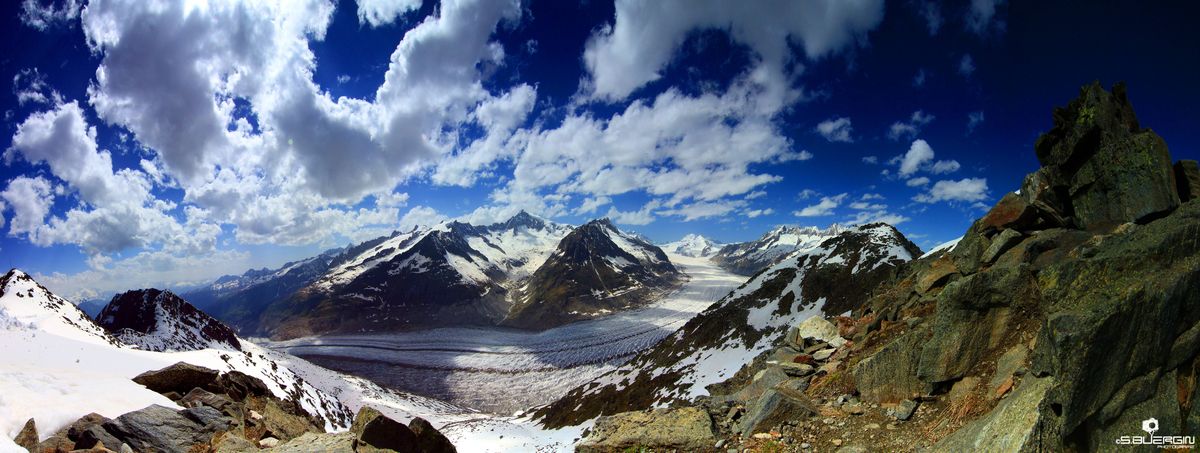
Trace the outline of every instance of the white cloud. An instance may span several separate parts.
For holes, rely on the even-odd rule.
[[[928,170],[932,173],[937,174],[942,174],[955,172],[961,168],[960,164],[954,160],[942,160],[937,162]]]
[[[912,178],[906,181],[906,185],[910,187],[914,187],[923,186],[929,184],[930,179],[924,176],[920,177]]]
[[[14,213],[10,225],[9,236],[17,236],[23,233],[34,244],[42,243],[41,234],[44,230],[43,222],[49,213],[54,201],[53,186],[43,177],[30,178],[23,176],[19,176],[10,180],[4,191],[0,195],[7,203],[7,207],[12,209]]]
[[[812,189],[803,189],[799,194],[798,192],[797,198],[802,200],[811,198],[820,195],[820,193]]]
[[[52,0],[22,0],[20,19],[23,24],[42,31],[55,27],[69,25],[79,17],[81,3],[77,0],[64,0],[60,1]]]
[[[886,198],[882,195],[877,193],[864,193],[859,199],[863,201],[876,200],[882,200]]]
[[[415,226],[431,226],[436,225],[448,219],[449,218],[430,207],[424,206],[415,206],[406,213],[399,221],[399,225],[402,229],[407,230]]]
[[[921,166],[934,159],[934,152],[925,140],[918,139],[913,141],[909,149],[903,156],[899,156],[899,175],[902,177],[907,177],[915,173],[923,167]]]
[[[852,137],[852,124],[850,118],[844,117],[833,118],[820,122],[815,129],[822,137],[831,142],[841,142],[850,143],[854,141]]]
[[[857,201],[850,204],[849,205],[850,208],[856,210],[882,210],[887,208],[887,206],[883,204],[864,202],[866,201]]]
[[[941,14],[939,3],[927,0],[922,0],[916,3],[918,10],[918,14],[925,20],[929,34],[933,36],[937,34],[943,22],[943,18]]]
[[[658,211],[659,215],[683,217],[683,221],[690,221],[707,218],[722,216],[727,214],[746,205],[747,202],[743,200],[722,200],[718,201],[706,201],[687,204],[677,208],[667,209]]]
[[[574,213],[578,215],[595,213],[594,212],[599,208],[606,205],[611,204],[611,197],[599,196],[601,197],[589,197],[575,209]]]
[[[762,216],[770,215],[775,212],[773,208],[768,208],[764,209],[759,209],[747,210],[742,213],[748,218],[756,218]]]
[[[13,92],[17,97],[18,101],[18,105],[23,106],[28,103],[56,105],[62,103],[62,99],[61,95],[58,91],[51,88],[46,82],[44,75],[36,67],[23,69],[13,76]]]
[[[819,203],[811,205],[793,213],[797,217],[812,217],[827,216],[832,214],[834,209],[840,205],[842,201],[846,198],[848,194],[844,193],[830,197],[822,197]]]
[[[35,274],[34,278],[55,293],[68,299],[77,301],[100,297],[134,288],[144,287],[177,288],[209,281],[226,274],[240,273],[253,266],[271,265],[276,266],[283,263],[269,263],[255,262],[250,253],[239,251],[215,250],[210,252],[191,254],[175,254],[163,251],[145,251],[121,260],[98,259],[89,261],[90,269],[73,274],[54,273],[48,274]]]
[[[999,30],[1003,30],[1005,26],[1003,21],[993,19],[996,15],[997,6],[1003,4],[1005,0],[971,0],[970,8],[967,12],[965,21],[967,29],[978,34],[983,35],[993,28]]]
[[[884,210],[875,210],[873,211],[860,211],[846,221],[847,224],[852,226],[873,223],[886,223],[894,226],[912,220],[908,217],[900,214],[888,212]]]
[[[864,163],[873,165],[878,164],[878,157],[873,155],[869,155],[871,156],[865,156],[862,158],[862,162]]]
[[[644,207],[637,211],[620,211],[615,207],[611,207],[605,216],[618,224],[629,225],[645,225],[653,222],[655,219],[654,215],[649,211],[653,208]]]
[[[952,201],[975,202],[987,199],[987,183],[985,178],[966,178],[958,181],[950,180],[938,181],[927,193],[919,194],[912,200],[924,203],[933,203],[941,201]]]
[[[933,121],[936,118],[931,114],[927,114],[920,110],[916,110],[907,121],[898,121],[892,124],[889,129],[888,136],[891,140],[911,139],[916,137],[920,132],[921,128]]]
[[[377,27],[389,24],[405,13],[419,9],[422,3],[421,0],[357,0],[357,13],[360,24],[368,24],[373,27]]]
[[[921,67],[914,76],[912,83],[913,86],[918,88],[924,86],[927,78],[927,72]]]
[[[866,33],[882,21],[885,6],[881,0],[792,2],[784,0],[743,3],[734,3],[715,0],[668,0],[649,2],[618,0],[615,6],[615,23],[601,28],[588,40],[583,58],[589,77],[583,87],[584,94],[600,99],[621,100],[643,85],[661,78],[661,73],[690,32],[697,29],[723,29],[729,32],[734,41],[745,44],[754,51],[755,57],[779,77],[792,59],[789,47],[794,44],[802,47],[808,59],[817,59],[862,41]]]
[[[959,63],[958,68],[958,72],[962,75],[967,77],[971,76],[976,69],[972,56],[969,54],[964,54]]]
[[[970,112],[968,115],[967,130],[967,134],[969,135],[974,132],[977,127],[984,122],[985,118],[983,111],[977,111],[975,112]]]

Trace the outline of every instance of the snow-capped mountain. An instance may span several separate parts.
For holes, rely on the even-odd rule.
[[[678,285],[682,276],[661,249],[638,237],[620,231],[607,219],[599,219],[576,228],[563,238],[554,251],[517,293],[517,300],[502,324],[539,330],[574,321],[581,320],[643,305],[659,298]]]
[[[571,391],[561,399],[535,411],[534,416],[548,427],[574,425],[599,415],[664,406],[674,401],[689,401],[707,394],[706,386],[727,381],[744,366],[780,343],[787,328],[815,315],[834,315],[857,308],[866,301],[870,291],[882,281],[892,277],[898,266],[920,255],[920,250],[893,227],[885,224],[872,224],[842,230],[818,243],[809,243],[786,255],[714,304],[654,347],[639,354],[621,367]]]
[[[154,289],[133,290],[116,296],[102,309],[96,320],[98,325],[114,335],[122,343],[151,351],[190,351],[210,348],[240,351],[242,346],[234,331],[171,292]]]
[[[0,279],[0,364],[0,408],[0,451],[12,444],[10,440],[30,418],[35,419],[40,433],[53,433],[85,415],[93,412],[111,418],[155,404],[171,408],[179,407],[168,398],[131,380],[137,375],[183,362],[224,372],[236,370],[263,381],[275,396],[293,402],[323,423],[327,431],[347,429],[356,410],[368,404],[396,420],[407,421],[418,415],[438,425],[479,417],[478,413],[434,400],[382,388],[372,383],[322,368],[293,356],[263,348],[235,336],[240,352],[225,347],[159,352],[118,340],[126,335],[111,335],[68,302],[50,292],[16,268]],[[187,314],[200,312],[185,301],[166,292],[143,290],[120,295],[109,307],[119,306],[117,314],[127,309],[155,315],[156,335],[163,338],[194,335],[209,346],[223,343],[206,335],[213,330],[191,325]],[[174,333],[163,329],[183,329]],[[153,309],[140,309],[141,304]]]
[[[673,254],[691,257],[709,257],[715,255],[725,245],[696,234],[688,234],[678,241],[667,243],[660,246],[665,252]]]
[[[815,246],[845,231],[845,227],[835,224],[826,229],[814,227],[779,226],[754,241],[726,245],[714,254],[712,259],[724,268],[733,272],[750,276],[774,263],[780,258],[798,250]]]

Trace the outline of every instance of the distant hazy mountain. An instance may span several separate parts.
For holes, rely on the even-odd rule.
[[[725,245],[696,234],[689,234],[680,239],[681,240],[660,245],[665,252],[684,256],[695,257],[709,257],[717,253]]]

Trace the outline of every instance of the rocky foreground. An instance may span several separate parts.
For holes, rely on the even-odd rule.
[[[1054,112],[1054,127],[1037,141],[1035,149],[1042,168],[1026,177],[1020,193],[1008,194],[970,228],[956,247],[906,264],[848,317],[828,323],[819,317],[805,322],[727,383],[708,387],[712,397],[664,408],[602,416],[577,451],[617,451],[644,448],[689,451],[1087,451],[1111,451],[1162,435],[1165,448],[1189,446],[1200,429],[1200,403],[1196,396],[1200,349],[1200,172],[1195,161],[1172,162],[1164,141],[1150,129],[1141,128],[1120,83],[1109,93],[1097,83],[1082,88],[1079,98]]]
[[[110,419],[94,413],[83,417],[40,442],[36,422],[31,418],[14,440],[17,445],[38,453],[86,452],[91,453],[120,452],[212,453],[263,452],[419,452],[442,453],[457,451],[450,441],[423,419],[416,418],[407,425],[394,421],[368,406],[359,411],[349,431],[338,433],[326,433],[322,421],[308,413],[293,401],[277,398],[261,380],[236,371],[224,373],[184,363],[136,376],[134,381],[169,398],[184,409],[178,410],[159,405],[154,405]]]

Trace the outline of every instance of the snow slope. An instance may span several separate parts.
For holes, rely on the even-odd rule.
[[[718,252],[725,245],[696,234],[689,234],[677,241],[659,245],[666,253],[691,257],[710,257]]]
[[[537,332],[520,331],[496,328],[450,328],[391,334],[321,336],[271,343],[266,346],[309,359],[322,365],[364,376],[381,383],[460,404],[499,413],[508,413],[551,401],[573,388],[619,366],[640,351],[648,349],[742,282],[741,277],[722,270],[703,258],[669,256],[691,278],[681,289],[648,307]]]

